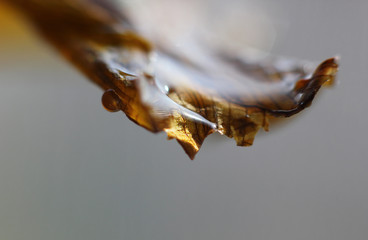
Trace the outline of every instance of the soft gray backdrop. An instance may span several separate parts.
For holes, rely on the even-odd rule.
[[[280,22],[280,31],[272,53],[314,60],[322,60],[340,53],[342,60],[338,86],[319,95],[313,106],[285,126],[258,137],[253,148],[236,148],[234,141],[211,135],[194,162],[190,161],[176,142],[167,142],[164,135],[154,135],[135,125],[120,114],[108,114],[100,105],[101,91],[78,73],[41,42],[24,40],[21,33],[10,36],[0,32],[0,240],[119,240],[241,240],[364,240],[368,238],[368,156],[367,133],[368,113],[367,109],[368,69],[368,1],[322,0],[299,1],[285,0],[275,2],[263,0],[258,4]]]

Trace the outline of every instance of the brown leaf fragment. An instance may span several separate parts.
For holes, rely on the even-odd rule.
[[[185,48],[176,48],[167,41],[154,38],[148,40],[141,36],[139,29],[130,19],[124,8],[112,1],[96,0],[14,0],[9,1],[24,12],[46,39],[59,49],[63,55],[93,81],[106,91],[102,99],[104,107],[111,112],[122,111],[135,123],[155,133],[165,131],[170,139],[176,139],[193,160],[207,136],[215,132],[234,138],[238,146],[252,146],[256,133],[262,128],[267,130],[271,119],[277,117],[288,117],[297,113],[309,106],[321,86],[332,83],[338,70],[338,62],[336,58],[327,59],[313,71],[308,69],[306,62],[283,58],[269,57],[255,61],[228,49],[214,48],[199,41],[194,37]]]

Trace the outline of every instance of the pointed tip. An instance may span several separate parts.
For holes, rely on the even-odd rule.
[[[191,160],[194,160],[196,155],[199,151],[200,150],[194,147],[190,144],[186,142],[178,140],[177,141],[182,147],[185,152]]]
[[[340,56],[337,56],[329,59],[328,59],[319,65],[316,70],[313,77],[315,78],[318,77],[322,77],[323,75],[323,82],[320,82],[320,85],[329,86],[330,86],[334,85],[336,78],[337,73],[339,69]]]

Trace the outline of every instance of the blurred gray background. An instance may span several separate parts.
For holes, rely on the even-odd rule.
[[[266,12],[277,23],[275,27],[278,34],[271,53],[318,61],[340,54],[342,58],[338,85],[319,94],[313,106],[281,128],[271,128],[271,132],[258,137],[253,148],[236,148],[234,141],[225,137],[211,136],[205,143],[195,161],[190,161],[176,142],[166,140],[164,134],[154,135],[130,122],[124,115],[107,113],[100,104],[101,90],[87,80],[39,39],[13,29],[13,22],[1,22],[0,36],[0,240],[102,240],[195,240],[243,240],[368,240],[368,147],[367,143],[368,35],[368,1],[318,0],[299,1],[283,0],[276,1],[248,1]]]

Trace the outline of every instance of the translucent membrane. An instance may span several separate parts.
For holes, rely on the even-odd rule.
[[[170,139],[177,139],[192,160],[199,150],[205,138],[210,134],[216,132],[234,138],[239,146],[251,146],[258,130],[262,128],[268,130],[269,120],[276,117],[286,117],[296,114],[310,105],[320,87],[333,82],[338,69],[337,58],[328,59],[313,70],[308,62],[289,59],[250,54],[246,47],[242,47],[242,32],[242,22],[233,20],[228,24],[220,24],[230,19],[221,17],[221,8],[218,1],[151,1],[151,7],[140,9],[144,4],[140,1],[131,1],[121,2],[101,0],[13,0],[9,1],[25,13],[45,38],[58,48],[63,55],[97,84],[106,91],[102,98],[103,106],[110,112],[122,111],[134,122],[153,132],[165,131]]]

